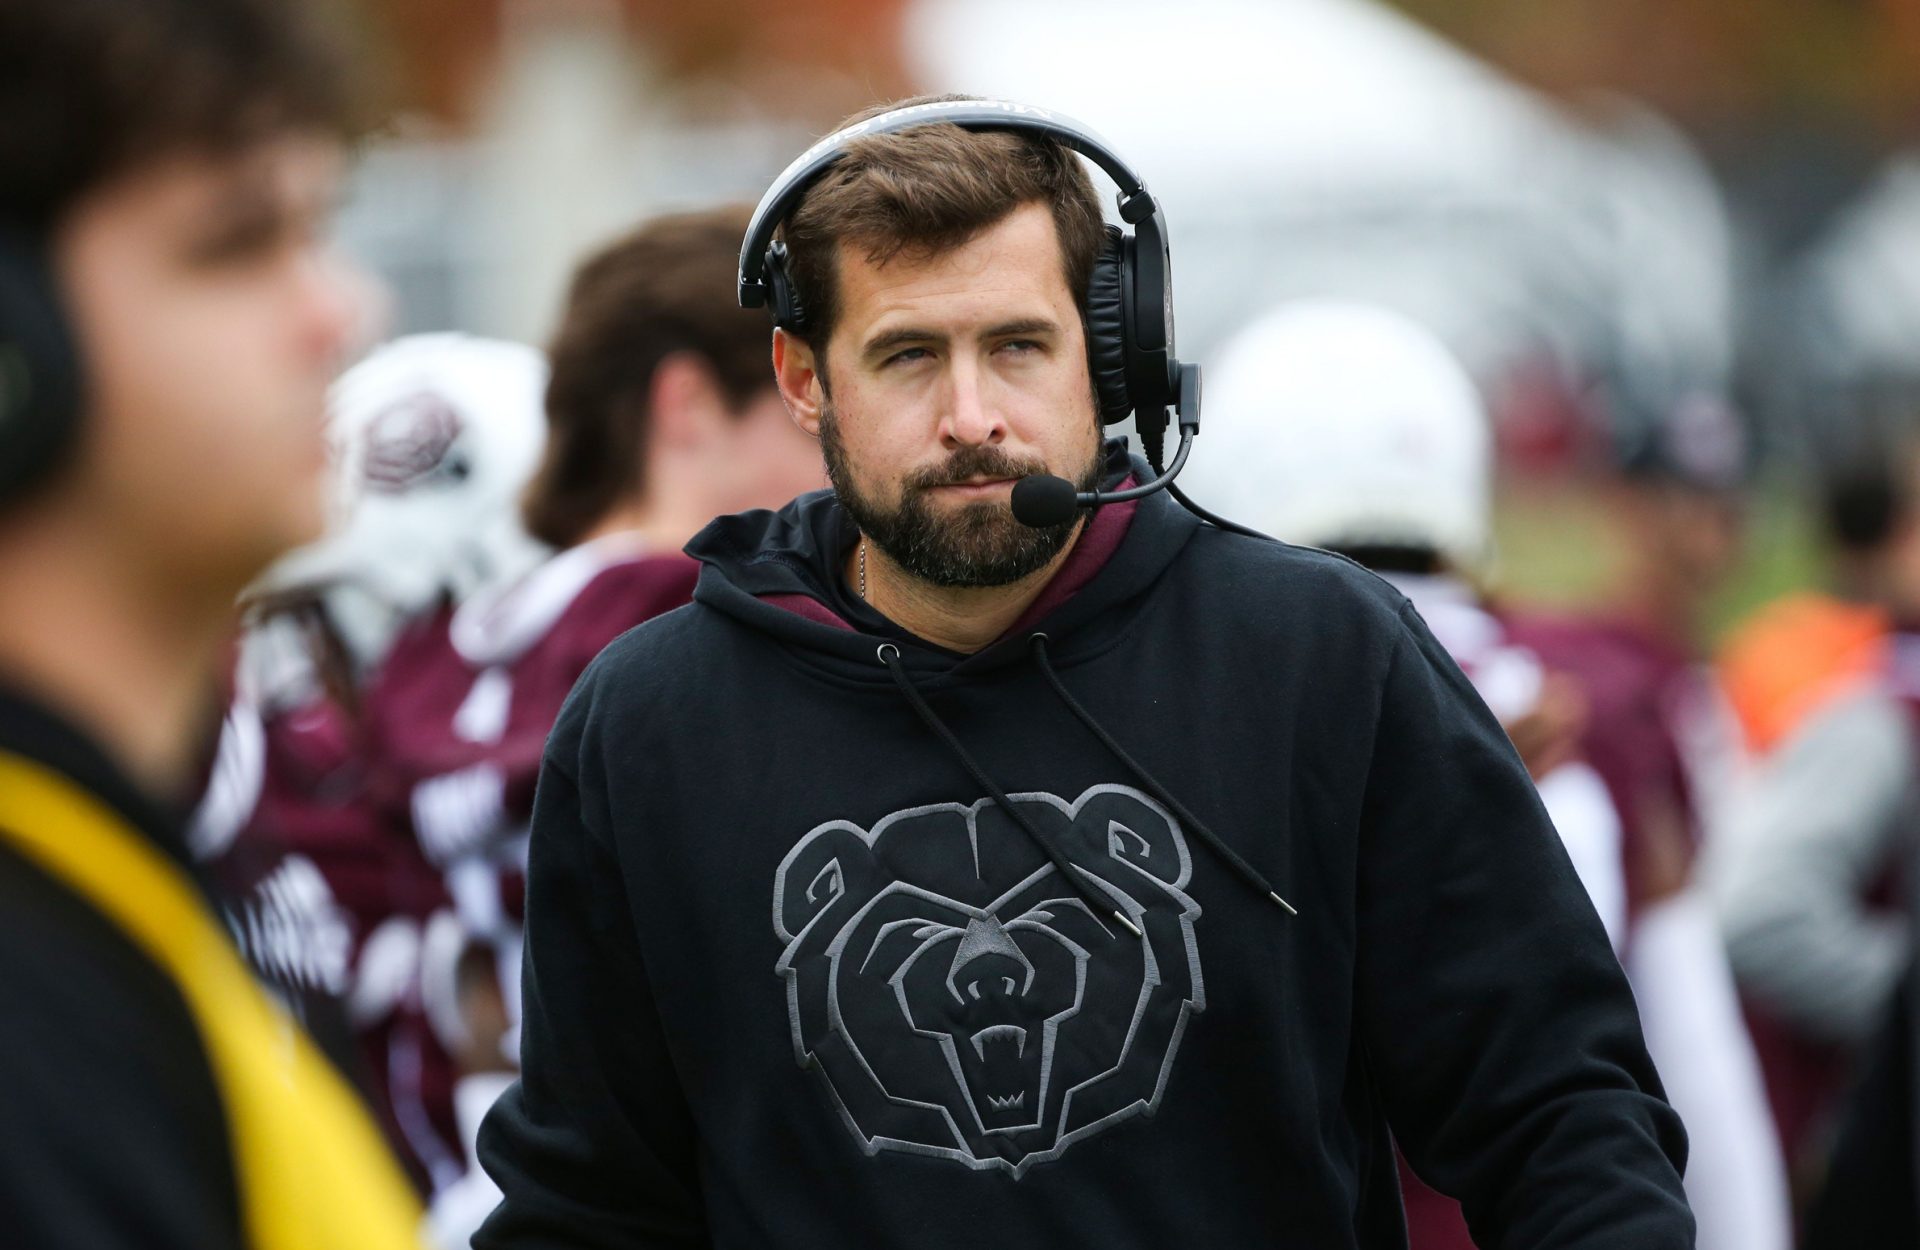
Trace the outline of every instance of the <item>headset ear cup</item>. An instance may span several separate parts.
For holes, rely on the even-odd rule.
[[[1126,286],[1122,269],[1122,234],[1118,226],[1106,225],[1106,237],[1089,276],[1086,304],[1086,329],[1089,368],[1103,424],[1110,425],[1123,421],[1134,412],[1127,380],[1127,340],[1124,309]]]
[[[0,505],[11,501],[51,474],[73,443],[79,420],[81,366],[43,251],[10,230],[0,229]]]
[[[768,304],[775,326],[796,334],[804,332],[804,310],[787,269],[788,252],[784,242],[776,241],[769,246],[765,262],[765,281],[769,295]]]

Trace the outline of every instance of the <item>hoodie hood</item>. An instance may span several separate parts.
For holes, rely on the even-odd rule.
[[[830,489],[801,496],[778,511],[759,510],[717,518],[685,548],[703,565],[693,598],[749,627],[775,636],[809,661],[858,679],[884,684],[890,679],[875,657],[880,643],[894,643],[906,668],[920,675],[971,675],[1023,661],[1025,637],[1044,630],[1061,662],[1096,646],[1120,625],[1110,610],[1137,598],[1152,587],[1199,527],[1199,522],[1162,491],[1131,504],[1109,505],[1091,513],[1066,561],[1028,613],[1008,633],[976,654],[961,656],[913,638],[868,632],[835,609],[842,564],[858,537],[857,527]],[[1143,459],[1128,456],[1124,438],[1107,441],[1105,489],[1130,478],[1145,480],[1154,474]]]

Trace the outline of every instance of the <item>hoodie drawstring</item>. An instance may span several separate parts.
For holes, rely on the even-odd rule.
[[[1095,909],[1107,911],[1136,938],[1142,934],[1137,924],[1098,895],[1053,842],[1046,837],[985,772],[953,732],[930,707],[905,670],[898,645],[883,642],[876,653],[919,718],[949,748],[973,779],[988,793],[996,805],[1047,855],[1063,878]],[[1299,914],[1255,869],[1200,822],[1123,749],[1071,695],[1052,668],[1045,650],[1046,634],[1033,634],[1031,641],[1036,662],[1058,697],[1104,746],[1108,748],[1150,793],[1249,885],[1290,913]]]
[[[1298,910],[1285,900],[1262,875],[1206,826],[1135,760],[1116,741],[1069,692],[1051,665],[1046,649],[1047,634],[1036,633],[1031,636],[1030,643],[1037,665],[1058,697],[1074,715],[1135,777],[1149,793],[1171,812],[1249,885],[1294,916]]]
[[[1140,928],[1126,915],[1112,906],[1111,901],[1098,896],[1054,843],[1042,834],[1026,815],[982,769],[948,726],[938,718],[911,680],[901,663],[899,647],[891,643],[883,643],[877,650],[878,658],[887,669],[912,707],[929,729],[947,745],[978,784],[987,791],[995,803],[1048,857],[1067,884],[1076,890],[1095,912],[1106,911],[1137,938],[1143,936]]]

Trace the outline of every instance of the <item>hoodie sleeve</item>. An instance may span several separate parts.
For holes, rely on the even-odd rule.
[[[693,1126],[655,1010],[648,973],[634,934],[607,828],[603,797],[585,793],[550,751],[539,780],[532,824],[523,971],[522,1074],[486,1117],[479,1138],[480,1161],[505,1194],[501,1203],[472,1241],[476,1250],[688,1249],[707,1245],[696,1173]]]
[[[1410,609],[1402,608],[1400,632],[1386,677],[1362,815],[1358,893],[1357,1021],[1364,1061],[1406,1158],[1424,1181],[1460,1200],[1477,1244],[1488,1250],[1551,1246],[1559,1250],[1684,1250],[1694,1245],[1693,1222],[1682,1193],[1685,1132],[1662,1096],[1626,980],[1521,762],[1468,682]]]

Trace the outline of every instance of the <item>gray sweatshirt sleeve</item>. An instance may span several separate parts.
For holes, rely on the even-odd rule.
[[[1813,717],[1759,767],[1747,786],[1729,804],[1724,825],[1711,840],[1706,872],[1735,973],[1743,989],[1814,1037],[1843,1043],[1863,1040],[1878,1018],[1905,957],[1904,924],[1866,907],[1865,896],[1894,859],[1908,806],[1915,745],[1907,711],[1890,695],[1877,689],[1846,697]]]

